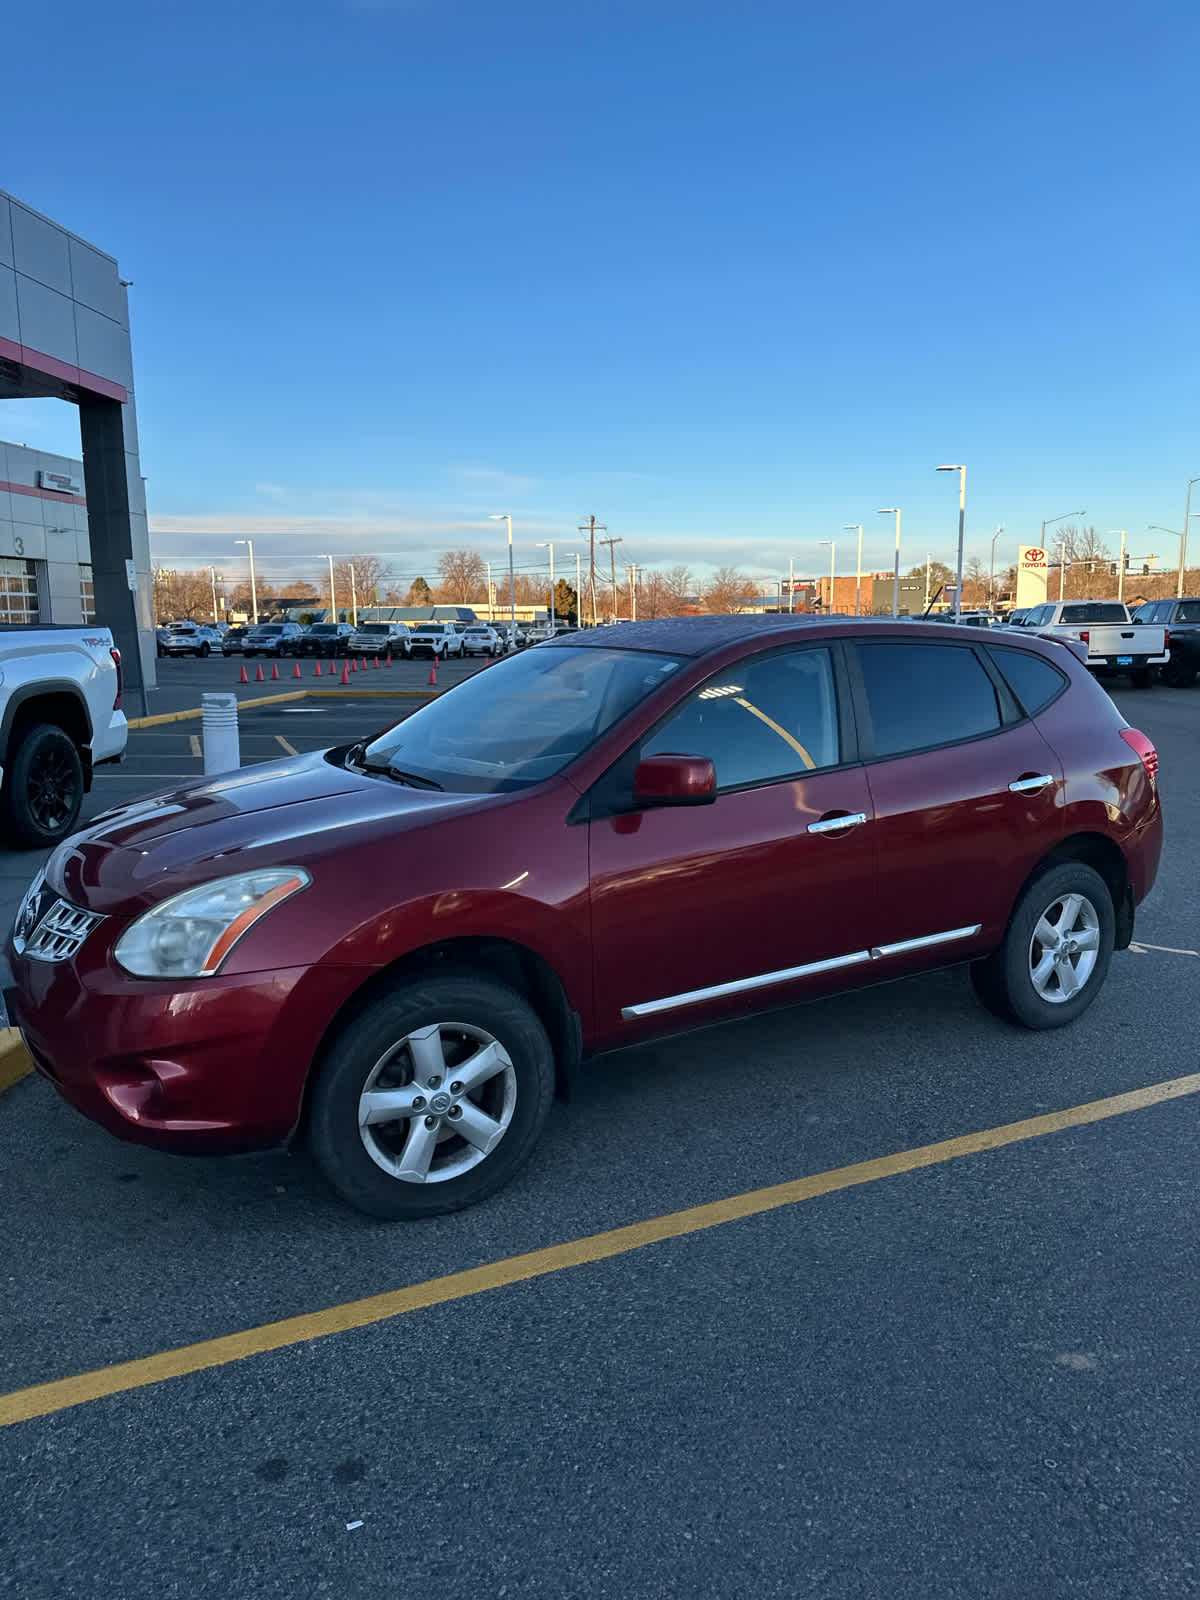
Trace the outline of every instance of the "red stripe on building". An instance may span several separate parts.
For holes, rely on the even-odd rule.
[[[0,356],[36,371],[105,397],[124,403],[128,402],[128,391],[124,386],[86,370],[0,336]]]
[[[86,504],[85,496],[0,480],[0,492],[6,491],[11,493],[82,505]]]

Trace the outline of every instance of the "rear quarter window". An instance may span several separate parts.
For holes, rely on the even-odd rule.
[[[1043,658],[1028,651],[998,647],[990,647],[990,656],[1026,713],[1032,717],[1053,701],[1067,685],[1068,680],[1057,668]]]
[[[1083,603],[1063,606],[1061,617],[1061,623],[1069,625],[1096,623],[1121,623],[1127,621],[1125,607],[1118,603]]]

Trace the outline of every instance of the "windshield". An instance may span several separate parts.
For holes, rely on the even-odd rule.
[[[260,635],[280,635],[283,631],[283,625],[259,625],[253,630]]]
[[[311,626],[308,630],[309,634],[329,635],[337,632],[337,626],[332,624],[316,624]]]
[[[1065,624],[1086,623],[1125,622],[1127,618],[1125,607],[1118,603],[1103,603],[1098,602],[1064,606],[1061,615],[1061,622]]]
[[[381,634],[389,632],[389,625],[385,623],[364,623],[359,625],[358,631],[362,633]]]
[[[366,764],[394,769],[453,791],[497,794],[529,786],[557,773],[681,667],[681,659],[654,653],[613,649],[576,647],[549,649],[503,661],[462,683],[381,736],[366,750]]]

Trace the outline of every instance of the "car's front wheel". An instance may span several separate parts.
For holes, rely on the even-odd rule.
[[[1002,946],[989,957],[971,966],[972,981],[979,999],[993,1014],[1035,1030],[1056,1028],[1074,1021],[1096,998],[1107,974],[1115,940],[1115,916],[1110,890],[1101,875],[1082,862],[1066,862],[1045,872],[1028,887],[1015,908]]]
[[[527,1159],[544,1126],[554,1095],[554,1064],[550,1042],[537,1015],[519,994],[494,980],[465,973],[401,983],[379,996],[340,1033],[320,1069],[313,1095],[309,1138],[318,1167],[339,1195],[358,1210],[388,1220],[412,1219],[458,1210],[478,1202],[505,1184]]]

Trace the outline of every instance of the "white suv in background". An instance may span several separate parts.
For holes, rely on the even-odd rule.
[[[452,622],[435,621],[418,625],[412,629],[409,641],[409,651],[412,656],[427,656],[442,659],[452,656],[462,657],[465,652],[465,635],[459,632]]]
[[[223,637],[222,631],[213,625],[188,622],[169,624],[159,635],[158,644],[164,655],[184,655],[191,654],[202,658],[222,649]]]
[[[505,653],[506,641],[497,629],[486,623],[466,625],[462,633],[465,653],[470,655],[479,654],[499,655]]]

